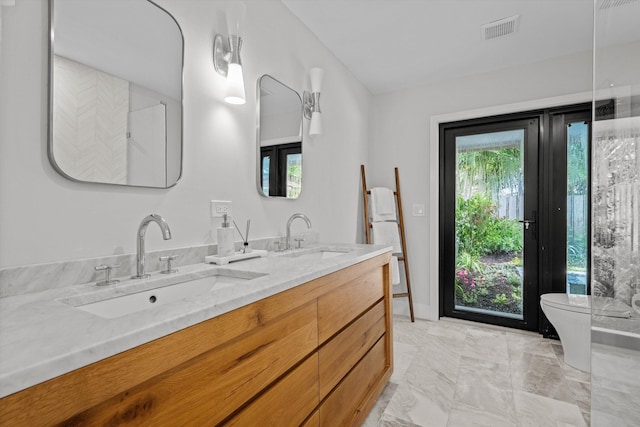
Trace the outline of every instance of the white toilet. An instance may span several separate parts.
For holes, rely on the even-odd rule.
[[[558,333],[564,351],[564,360],[568,365],[585,372],[590,372],[591,347],[591,333],[590,329],[591,319],[591,297],[584,295],[570,295],[562,293],[541,294],[540,304],[543,311]]]

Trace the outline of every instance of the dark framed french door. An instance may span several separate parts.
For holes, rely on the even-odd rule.
[[[591,227],[590,222],[591,188],[590,184],[591,144],[591,109],[589,104],[581,107],[568,107],[564,109],[556,109],[549,112],[549,135],[550,141],[547,177],[549,188],[547,200],[542,203],[548,205],[548,234],[542,238],[548,242],[543,266],[549,266],[542,271],[542,292],[565,292],[569,294],[590,294]]]
[[[591,211],[591,133],[592,111],[591,104],[583,104],[552,109],[544,113],[545,121],[544,127],[548,130],[543,141],[545,148],[542,160],[541,217],[539,287],[540,294],[555,292],[584,295],[591,293],[590,279],[591,273]],[[544,316],[540,314],[538,331],[545,336],[557,336],[556,331]],[[596,116],[600,115],[597,107]]]
[[[541,294],[551,292],[590,294],[590,227],[591,104],[580,104],[530,112],[440,124],[440,315],[542,332],[549,335],[556,333],[542,314],[538,302]]]
[[[441,315],[530,330],[538,328],[538,187],[540,127],[540,116],[535,114],[468,121],[441,125],[440,134],[441,151],[440,166],[440,273]]]

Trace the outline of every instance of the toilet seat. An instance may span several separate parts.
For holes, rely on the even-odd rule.
[[[553,293],[551,294],[545,294],[541,295],[541,302],[542,304],[562,310],[564,310],[591,315],[591,300],[587,295],[586,298],[582,298],[578,301],[571,301],[566,293]]]
[[[590,324],[591,320],[591,297],[582,295],[568,295],[564,293],[541,294],[540,305],[545,315],[557,332],[563,349],[565,363],[584,372],[590,372],[591,338]]]

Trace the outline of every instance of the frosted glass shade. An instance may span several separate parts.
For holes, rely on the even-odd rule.
[[[310,71],[311,91],[314,92],[322,92],[322,86],[324,70],[321,68],[312,68]]]
[[[225,102],[232,104],[240,105],[246,102],[242,67],[240,64],[230,63],[228,67],[227,84]]]
[[[323,133],[322,118],[322,114],[319,112],[313,112],[311,118],[309,131],[309,135],[319,135]]]
[[[246,6],[243,1],[235,0],[228,0],[224,2],[228,34],[240,36],[240,35],[244,34],[244,30],[246,13]]]

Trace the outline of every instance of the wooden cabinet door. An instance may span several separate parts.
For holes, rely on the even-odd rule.
[[[320,427],[332,427],[351,426],[360,417],[365,409],[366,398],[371,396],[371,392],[384,373],[386,362],[385,340],[383,336],[376,344],[329,396],[320,407]]]
[[[318,355],[315,353],[275,385],[253,402],[225,425],[236,427],[244,426],[249,427],[259,426],[264,427],[297,427],[303,422],[319,403],[318,383]]]
[[[383,268],[377,268],[318,298],[318,317],[319,339],[320,343],[324,342],[383,297],[384,293],[384,282]]]
[[[385,332],[386,325],[384,301],[379,301],[376,305],[319,350],[320,390],[321,400],[325,397],[351,369]]]

